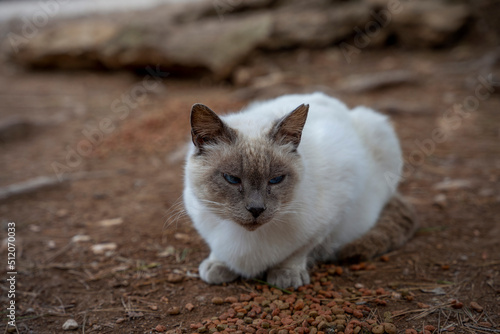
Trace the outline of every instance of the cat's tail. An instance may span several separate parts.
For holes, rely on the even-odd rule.
[[[401,195],[396,194],[386,205],[383,209],[375,226],[361,237],[346,245],[338,251],[337,256],[338,262],[359,262],[366,261],[400,247],[408,241],[414,234],[418,226],[418,221],[412,207],[404,199]]]

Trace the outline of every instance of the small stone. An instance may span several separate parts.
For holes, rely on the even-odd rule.
[[[168,329],[163,325],[159,325],[161,324],[157,325],[155,328],[155,331],[160,332],[164,332]]]
[[[478,312],[483,312],[483,307],[476,302],[471,302],[470,305],[470,307],[474,310]]]
[[[436,205],[441,208],[445,208],[447,205],[447,199],[446,195],[441,193],[442,194],[438,194],[434,197],[433,202]]]
[[[175,274],[171,273],[166,276],[165,280],[170,283],[179,283],[183,281],[184,280],[184,276],[183,275]]]
[[[77,322],[73,319],[67,319],[63,325],[62,324],[62,329],[66,331],[73,330],[77,329],[79,327]]]
[[[224,300],[220,297],[216,297],[212,298],[212,303],[216,305],[220,305],[224,303]]]
[[[180,314],[180,310],[179,307],[173,307],[169,309],[168,312],[169,315],[176,315]]]
[[[106,253],[104,252],[112,251],[116,250],[117,246],[117,244],[112,242],[108,243],[106,243],[96,244],[91,246],[91,249],[94,254],[99,255]]]
[[[120,317],[122,318],[118,318],[115,322],[116,324],[120,324],[126,321],[126,318]]]
[[[75,243],[82,242],[87,242],[91,240],[91,237],[87,235],[75,235],[71,238],[71,242]]]
[[[69,212],[67,209],[59,209],[58,211],[57,209],[56,216],[59,218],[63,218],[67,216]]]
[[[106,219],[100,221],[96,223],[97,226],[106,227],[111,227],[115,226],[120,225],[123,223],[123,218],[119,217],[118,218]]]
[[[25,312],[24,311],[24,315],[33,314],[35,314],[36,313],[34,309],[32,308],[27,308]]]
[[[433,325],[426,325],[425,327],[424,325],[424,330],[426,330],[432,332],[436,329]]]
[[[194,305],[191,303],[187,303],[185,306],[185,307],[189,312],[193,310],[194,309]]]

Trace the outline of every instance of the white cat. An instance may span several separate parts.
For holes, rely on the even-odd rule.
[[[402,164],[401,152],[397,137],[387,117],[361,106],[351,110],[338,100],[320,93],[301,95],[288,95],[264,102],[254,103],[241,112],[219,117],[206,106],[199,104],[193,106],[191,116],[193,145],[187,157],[184,196],[185,207],[196,228],[211,248],[210,256],[201,263],[199,270],[201,278],[208,283],[217,284],[234,280],[239,276],[249,278],[266,274],[269,283],[282,288],[301,286],[310,282],[307,266],[308,259],[333,260],[337,251],[347,244],[367,233],[375,225],[384,206],[395,194],[397,183],[393,176],[400,175]]]

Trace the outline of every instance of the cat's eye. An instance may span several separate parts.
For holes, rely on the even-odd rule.
[[[241,184],[241,179],[235,176],[229,174],[223,173],[223,176],[226,181],[231,184]]]
[[[269,184],[278,184],[282,182],[285,177],[285,175],[281,175],[281,176],[276,177],[269,180]]]

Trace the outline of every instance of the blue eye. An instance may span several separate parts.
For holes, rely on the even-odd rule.
[[[241,183],[241,179],[235,176],[224,173],[223,172],[223,176],[226,181],[231,184],[239,184]]]
[[[272,184],[278,184],[282,182],[285,177],[285,175],[280,175],[282,176],[279,176],[269,180],[269,183]]]

